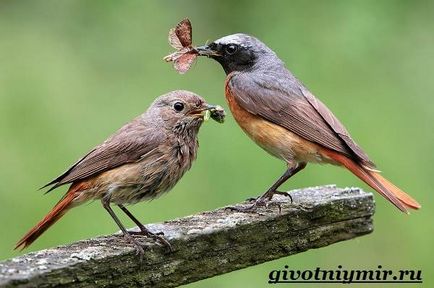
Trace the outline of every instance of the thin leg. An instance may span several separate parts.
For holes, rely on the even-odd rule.
[[[137,233],[133,231],[128,232],[131,234],[139,234],[144,235],[148,237],[150,237],[166,246],[170,251],[174,251],[173,250],[169,242],[163,237],[157,234],[159,234],[160,233],[155,234],[151,232],[124,206],[122,204],[118,204],[118,206],[134,223],[138,226],[141,231]]]
[[[291,204],[292,202],[292,198],[289,193],[277,191],[278,188],[285,182],[294,175],[306,167],[307,164],[305,162],[301,162],[291,167],[288,166],[288,168],[282,176],[267,190],[267,192],[262,195],[258,200],[263,199],[261,200],[271,201],[274,194],[278,194],[288,196],[291,200]]]
[[[116,223],[123,233],[125,238],[131,243],[135,246],[137,253],[140,257],[141,261],[143,259],[144,251],[142,247],[139,242],[136,241],[130,234],[123,225],[110,206],[110,198],[108,197],[103,197],[101,201],[104,208],[105,208]]]
[[[285,192],[281,192],[277,191],[278,187],[279,187],[287,180],[293,175],[299,171],[293,172],[294,168],[288,168],[282,176],[267,190],[264,194],[260,196],[247,199],[247,200],[251,202],[255,202],[260,199],[263,199],[260,201],[268,200],[266,201],[271,201],[274,194],[279,194],[284,195],[290,198],[292,204],[292,198],[289,193]]]
[[[285,172],[262,196],[258,197],[252,205],[244,208],[236,207],[228,207],[229,209],[238,211],[243,212],[254,212],[260,206],[265,206],[271,201],[274,194],[278,194],[288,196],[291,200],[292,204],[292,198],[289,193],[277,191],[278,187],[279,187],[286,181],[291,177],[306,167],[307,164],[305,162],[301,162],[291,166],[288,165],[288,169]],[[280,206],[279,209],[280,211]]]

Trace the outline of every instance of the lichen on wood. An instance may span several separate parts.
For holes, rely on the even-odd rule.
[[[277,195],[274,199],[280,206],[280,211],[273,205],[262,208],[256,213],[241,213],[222,208],[162,223],[145,225],[153,232],[163,231],[175,251],[171,252],[143,237],[137,236],[145,247],[145,253],[142,263],[135,254],[135,249],[118,234],[79,241],[71,244],[35,252],[0,262],[0,287],[104,287],[111,286],[134,287],[174,287],[298,253],[314,248],[318,248],[373,232],[374,201],[371,193],[364,192],[358,188],[338,188],[331,185],[290,191],[294,201],[292,205],[287,197]]]

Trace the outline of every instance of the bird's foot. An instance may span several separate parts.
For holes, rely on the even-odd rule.
[[[279,211],[279,213],[281,212],[281,208],[280,203],[269,201],[269,200],[265,198],[259,197],[251,204],[247,206],[229,206],[225,208],[232,211],[247,213],[259,213],[258,209],[263,208],[270,208],[273,206],[277,207]]]
[[[133,236],[128,233],[127,234],[123,234],[126,240],[133,245],[136,251],[136,255],[138,255],[140,259],[140,262],[144,261],[143,260],[144,254],[144,250],[142,246]]]
[[[262,207],[267,207],[268,209],[268,203],[259,198],[254,198],[248,202],[253,202],[253,204],[249,204],[248,206],[229,206],[224,209],[226,209],[232,211],[247,213],[259,213],[258,210],[258,209]]]
[[[276,194],[285,196],[290,198],[291,204],[293,203],[293,200],[291,196],[288,192],[272,191],[267,191],[264,195],[254,198],[250,198],[246,200],[249,202],[253,202],[253,204],[246,206],[241,207],[239,206],[230,206],[226,208],[232,211],[251,213],[257,213],[258,208],[263,207],[267,208],[271,208],[273,206],[277,207],[279,211],[280,214],[281,212],[281,207],[280,203],[272,201],[272,196]]]
[[[278,195],[282,195],[286,197],[289,197],[291,204],[293,204],[293,199],[289,192],[274,191],[274,192],[271,196],[270,201],[272,198],[272,196],[277,194]]]
[[[165,237],[163,232],[154,233],[150,232],[147,228],[143,226],[141,227],[139,226],[140,231],[130,231],[129,233],[133,234],[134,235],[141,235],[150,238],[166,247],[170,252],[173,252],[173,249],[171,245]]]
[[[261,197],[259,196],[257,197],[251,197],[246,199],[245,201],[251,203],[252,203],[259,199]]]

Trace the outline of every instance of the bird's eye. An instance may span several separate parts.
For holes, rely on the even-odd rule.
[[[234,44],[230,44],[226,46],[225,49],[226,53],[230,55],[235,54],[233,53],[237,52],[238,49],[238,45]]]
[[[175,102],[173,106],[173,108],[176,110],[174,111],[181,112],[184,108],[184,104],[180,102]]]

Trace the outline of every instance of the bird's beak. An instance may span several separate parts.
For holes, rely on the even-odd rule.
[[[213,110],[217,108],[217,106],[215,105],[211,105],[206,103],[201,107],[190,112],[189,114],[194,116],[203,118],[206,120],[208,120],[210,116],[210,110]]]
[[[199,56],[205,56],[209,57],[216,56],[222,56],[218,52],[210,48],[209,45],[204,45],[202,46],[196,47],[194,48],[196,52],[197,52]]]

